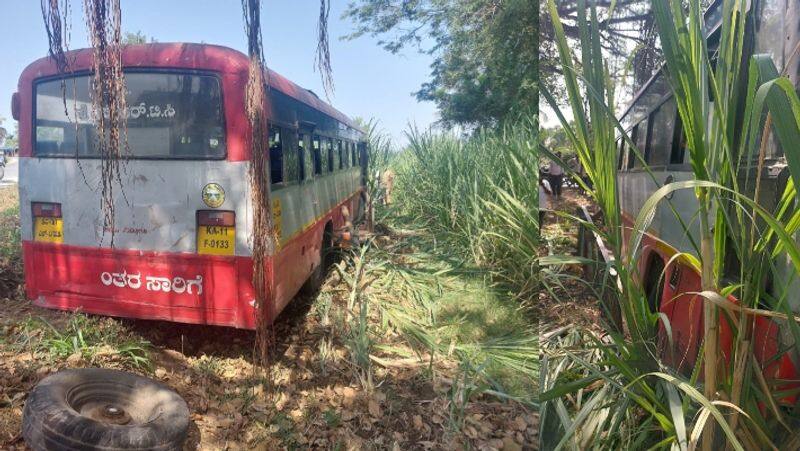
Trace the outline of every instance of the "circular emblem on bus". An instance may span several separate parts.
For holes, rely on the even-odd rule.
[[[204,187],[202,191],[202,198],[205,204],[209,207],[213,208],[217,208],[221,206],[224,202],[225,198],[225,192],[221,185],[217,183],[207,183]]]

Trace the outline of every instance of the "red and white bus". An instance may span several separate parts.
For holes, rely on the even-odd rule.
[[[670,260],[678,253],[697,255],[696,246],[700,241],[699,226],[696,216],[698,204],[693,190],[678,190],[668,198],[674,212],[662,201],[648,230],[643,237],[639,263],[642,284],[652,310],[662,312],[669,320],[673,340],[670,349],[664,349],[666,360],[674,366],[688,373],[693,369],[702,346],[703,332],[703,299],[696,295],[687,294],[701,291],[700,274],[684,259]],[[666,73],[662,68],[639,91],[623,114],[622,121],[648,166],[648,172],[625,141],[619,140],[618,165],[619,197],[628,234],[636,217],[646,200],[659,188],[674,181],[685,181],[693,178],[681,122]],[[750,5],[746,35],[748,58],[754,54],[769,54],[779,71],[787,73],[796,86],[800,86],[800,60],[791,56],[800,41],[800,10],[784,0],[763,0]],[[767,378],[795,381],[800,380],[800,352],[795,344],[786,321],[758,316],[753,321],[752,341],[754,352]],[[760,202],[769,212],[774,209],[788,180],[788,168],[782,151],[774,139],[768,143],[761,180]],[[767,281],[767,290],[777,299],[784,299],[795,313],[800,312],[800,299],[797,295],[800,284],[788,259],[782,256],[775,259],[775,278]],[[708,36],[709,52],[715,52],[719,42],[722,8],[722,2],[717,0],[707,9],[705,29]],[[727,359],[731,354],[732,335],[726,321],[720,320],[720,348]],[[741,262],[737,262],[731,249],[724,264],[723,280],[736,280]],[[755,186],[757,163],[754,159],[740,174],[740,186]]]
[[[126,45],[122,55],[127,92],[127,131],[128,157],[121,162],[121,186],[114,189],[115,220],[113,232],[105,229],[101,207],[101,164],[95,144],[97,132],[91,120],[90,82],[91,50],[69,51],[70,73],[62,76],[51,59],[43,57],[23,70],[11,107],[20,129],[20,205],[26,294],[37,306],[105,315],[251,328],[256,325],[252,270],[253,211],[248,173],[250,162],[249,123],[245,113],[244,92],[248,77],[248,56],[222,46],[176,43]],[[321,282],[327,253],[337,232],[345,227],[348,215],[362,211],[362,166],[366,165],[364,134],[354,122],[310,92],[272,71],[268,72],[266,108],[269,125],[269,153],[272,211],[279,242],[267,262],[269,301],[273,319],[304,286],[312,288]]]

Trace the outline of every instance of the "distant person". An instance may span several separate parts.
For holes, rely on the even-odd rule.
[[[552,193],[551,185],[546,177],[544,177],[544,173],[540,171],[539,182],[539,187],[538,191],[539,197],[539,211],[538,215],[539,221],[539,227],[541,227],[544,219],[545,211],[548,207],[548,203],[547,199]]]
[[[384,189],[384,204],[387,205],[391,204],[391,197],[393,189],[394,182],[395,176],[394,172],[390,167],[382,173],[381,178],[381,183]]]
[[[561,195],[562,188],[563,182],[564,172],[563,168],[559,165],[555,159],[550,162],[548,171],[550,180],[551,187],[553,194],[556,199],[560,199]],[[559,153],[556,153],[556,156],[559,160],[561,157]]]

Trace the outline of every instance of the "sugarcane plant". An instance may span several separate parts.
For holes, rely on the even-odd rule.
[[[572,336],[568,345],[557,348],[543,360],[542,373],[551,372],[543,388],[543,439],[558,447],[641,448],[710,449],[724,440],[731,449],[795,449],[800,436],[791,426],[794,409],[787,404],[793,386],[765,378],[763,371],[769,362],[758,361],[752,344],[756,317],[772,318],[789,331],[794,343],[800,343],[800,333],[785,290],[794,274],[780,274],[773,261],[784,257],[795,272],[800,271],[800,252],[794,236],[800,222],[795,186],[800,172],[800,101],[790,80],[778,72],[769,56],[757,55],[747,58],[745,32],[752,13],[746,0],[724,0],[717,49],[710,49],[700,0],[681,2],[653,0],[652,6],[665,63],[664,68],[676,102],[693,176],[691,180],[664,184],[643,204],[629,233],[623,233],[616,175],[616,139],[624,140],[647,170],[646,161],[615,116],[614,91],[600,44],[600,24],[593,1],[578,0],[580,58],[577,63],[561,26],[555,0],[548,0],[573,122],[568,121],[552,94],[543,89],[543,96],[556,113],[591,183],[583,186],[602,211],[603,225],[584,224],[602,236],[614,256],[605,271],[616,276],[614,296],[622,313],[625,327],[611,328],[605,340]],[[699,241],[692,252],[677,253],[666,266],[680,259],[701,274],[701,292],[687,294],[703,302],[703,349],[690,375],[685,376],[662,361],[663,345],[659,332],[671,340],[669,318],[650,309],[637,268],[642,241],[659,207],[675,212],[670,203],[671,192],[691,189],[696,200],[696,216],[699,222]],[[761,177],[767,143],[773,133],[783,149],[790,177],[775,209],[769,209],[760,203]],[[722,277],[727,256],[744,263],[732,279]],[[719,344],[722,325],[732,333],[730,349]],[[771,277],[779,281],[769,291],[764,281]],[[687,235],[690,228],[674,213]],[[548,262],[560,261],[550,255]]]

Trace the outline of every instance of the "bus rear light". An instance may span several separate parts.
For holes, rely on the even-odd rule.
[[[202,210],[197,212],[197,217],[198,225],[203,226],[224,226],[231,227],[235,226],[235,213],[231,211],[222,211]]]
[[[197,237],[196,244],[198,254],[219,255],[234,255],[235,247],[235,213],[231,211],[219,211],[201,210],[197,212]]]
[[[33,216],[37,217],[62,218],[61,203],[54,203],[32,202],[32,208]]]
[[[46,203],[32,202],[33,226],[34,241],[54,243],[63,243],[63,223],[61,207],[61,203]]]

